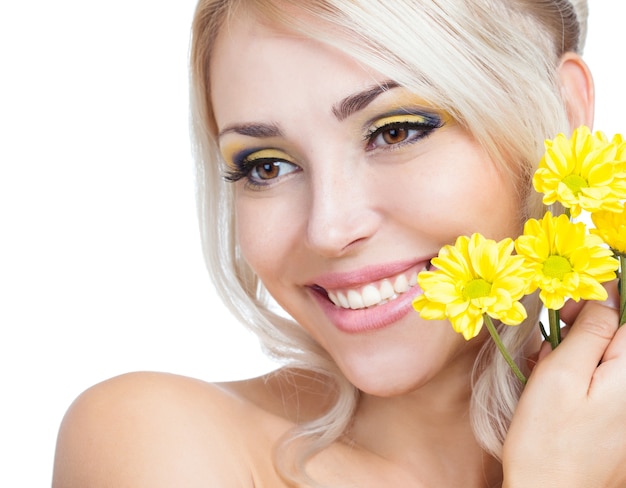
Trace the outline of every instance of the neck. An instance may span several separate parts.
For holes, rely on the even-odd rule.
[[[363,394],[353,425],[348,435],[359,446],[415,475],[416,479],[428,486],[496,486],[501,478],[501,469],[499,463],[480,448],[473,434],[468,413],[471,393],[471,373],[475,355],[470,353],[467,357],[460,357],[444,371],[424,385],[406,394],[385,398]]]

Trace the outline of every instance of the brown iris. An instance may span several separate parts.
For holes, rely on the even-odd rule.
[[[401,142],[405,140],[408,136],[408,130],[404,128],[393,128],[385,131],[381,134],[384,141],[388,144],[396,144]]]
[[[276,161],[270,162],[264,162],[255,167],[258,175],[261,179],[271,179],[275,178],[279,176],[280,168],[280,162]]]

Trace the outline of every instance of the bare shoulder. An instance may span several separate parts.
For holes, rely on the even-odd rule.
[[[272,401],[252,402],[229,385],[216,385],[185,377],[159,373],[133,373],[114,378],[92,387],[79,396],[69,409],[61,425],[57,445],[53,482],[54,488],[128,486],[157,488],[161,487],[184,486],[192,488],[209,486],[242,487],[253,486],[254,471],[265,461],[251,458],[263,443],[270,444],[282,421],[256,405]],[[249,380],[252,392],[262,380]]]
[[[267,376],[233,383],[213,384],[186,377],[160,373],[132,373],[108,380],[89,389],[79,396],[71,406],[62,422],[58,438],[53,480],[53,488],[91,487],[160,487],[183,486],[190,488],[214,486],[233,487],[278,486],[282,484],[274,470],[270,454],[275,443],[294,423],[319,414],[329,405],[323,382],[310,375],[279,372]]]

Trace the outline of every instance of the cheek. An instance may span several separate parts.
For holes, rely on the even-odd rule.
[[[471,181],[471,187],[466,189],[466,196],[464,200],[468,207],[463,207],[461,201],[459,211],[460,215],[464,215],[464,208],[466,208],[467,218],[475,222],[476,229],[488,237],[498,240],[507,237],[515,238],[522,230],[521,222],[522,204],[520,196],[513,179],[504,169],[497,169],[491,161],[483,163],[480,172],[466,175],[467,181]]]
[[[235,198],[236,232],[236,238],[244,258],[264,282],[269,282],[279,274],[286,262],[285,258],[289,253],[297,236],[301,234],[302,225],[300,216],[301,212],[297,212],[294,205],[288,205],[272,198],[252,198],[243,196]]]
[[[395,175],[384,183],[388,202],[393,202],[392,211],[399,215],[404,215],[408,222],[434,235],[441,233],[448,236],[480,232],[491,238],[498,239],[515,236],[521,231],[520,222],[521,205],[518,193],[511,178],[498,171],[493,163],[473,143],[457,144],[435,154],[430,154],[428,160],[418,162],[401,176]]]
[[[268,237],[269,232],[263,232],[263,228],[267,229],[267,219],[261,216],[254,210],[253,206],[236,200],[235,210],[236,220],[236,238],[243,256],[246,261],[255,271],[258,274],[260,270],[267,268],[272,259],[273,254],[270,250],[270,243]],[[274,248],[277,242],[272,242]]]

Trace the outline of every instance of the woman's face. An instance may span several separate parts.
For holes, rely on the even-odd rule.
[[[422,320],[412,308],[412,299],[421,291],[415,286],[416,274],[427,267],[442,245],[453,243],[458,235],[479,232],[496,240],[520,232],[516,192],[469,134],[443,112],[374,71],[324,44],[240,18],[220,32],[211,63],[211,95],[218,127],[220,147],[235,186],[237,234],[243,255],[273,296],[332,356],[347,377],[361,390],[380,395],[391,395],[416,389],[445,371],[467,373],[476,354],[475,342],[467,343],[445,323]]]

